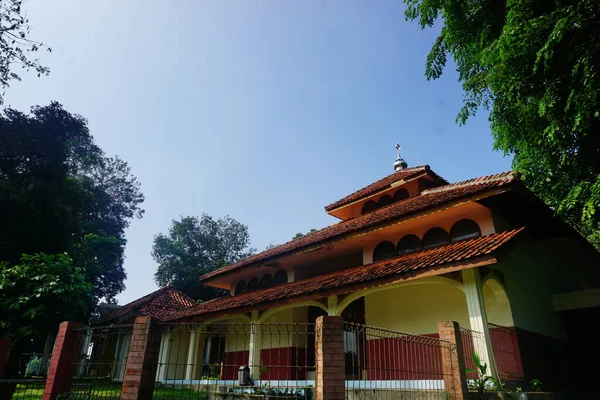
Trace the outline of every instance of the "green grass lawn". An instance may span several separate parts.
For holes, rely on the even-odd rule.
[[[79,400],[88,399],[92,400],[97,399],[101,400],[116,399],[120,399],[121,384],[101,383],[84,388],[75,384],[73,393],[67,398]],[[187,388],[161,387],[157,386],[154,391],[153,398],[158,400],[163,399],[206,400],[208,397],[206,392],[192,390]],[[13,395],[12,400],[38,400],[42,398],[43,392],[43,385],[18,385]]]

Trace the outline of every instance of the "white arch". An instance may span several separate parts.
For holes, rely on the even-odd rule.
[[[504,285],[494,275],[490,274],[482,282],[482,292],[484,299],[484,303],[488,316],[488,321],[491,323],[504,326],[514,326],[514,322],[511,305]]]
[[[380,286],[362,290],[352,293],[343,299],[338,305],[336,309],[335,315],[340,315],[346,307],[355,300],[357,299],[380,291],[393,289],[406,286],[425,284],[449,284],[463,291],[462,284],[454,280],[440,276],[431,277],[399,282],[393,284]]]
[[[257,323],[262,323],[270,317],[282,311],[293,308],[303,307],[307,307],[312,306],[320,308],[327,312],[327,308],[328,307],[317,301],[311,300],[312,301],[307,301],[299,303],[291,304],[286,305],[271,309],[266,312],[258,318]]]

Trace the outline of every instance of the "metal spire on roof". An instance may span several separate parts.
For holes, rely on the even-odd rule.
[[[396,144],[397,155],[397,159],[395,161],[393,166],[395,171],[399,171],[403,169],[407,168],[407,162],[401,157],[400,152],[401,148],[400,144]]]

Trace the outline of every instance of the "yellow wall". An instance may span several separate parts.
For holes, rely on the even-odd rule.
[[[365,296],[366,318],[366,325],[378,327],[414,334],[425,334],[438,333],[437,325],[439,321],[457,321],[461,326],[470,327],[465,297],[462,291],[448,284],[435,284],[431,283],[406,286],[377,292]]]
[[[559,339],[566,339],[564,328],[560,317],[554,308],[552,297],[551,282],[552,260],[547,259],[544,253],[553,253],[552,248],[542,243],[538,243],[523,240],[522,244],[511,252],[499,263],[493,267],[499,269],[504,273],[507,294],[510,301],[515,326],[524,329]],[[567,273],[564,279],[569,279]]]
[[[488,322],[498,325],[509,327],[514,326],[510,303],[506,293],[502,287],[497,281],[491,279],[486,281],[482,289],[485,307],[487,314]]]
[[[304,347],[307,339],[305,332],[307,327],[308,307],[294,307],[296,308],[285,309],[267,318],[262,324],[261,330],[262,332],[261,349],[284,347]],[[297,323],[298,325],[292,324]]]

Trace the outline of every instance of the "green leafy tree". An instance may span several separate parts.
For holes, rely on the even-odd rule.
[[[514,155],[514,166],[531,189],[600,248],[600,40],[600,2],[593,0],[554,1],[542,0],[493,0],[484,2],[465,0],[406,0],[406,19],[417,21],[423,28],[441,25],[441,31],[427,59],[425,72],[428,79],[440,78],[449,56],[454,59],[464,91],[464,104],[456,119],[462,124],[480,108],[490,110],[489,118],[496,149]]]
[[[228,216],[216,219],[204,213],[200,218],[194,217],[183,217],[179,220],[173,220],[168,235],[159,234],[155,236],[153,246],[152,255],[159,265],[155,274],[155,280],[159,286],[164,287],[170,285],[197,300],[208,300],[223,294],[222,290],[201,285],[198,280],[200,276],[216,269],[239,261],[253,254],[255,250],[249,247],[250,240],[247,226]]]
[[[7,108],[0,116],[0,224],[0,259],[10,267],[20,262],[22,254],[46,253],[51,254],[68,253],[76,265],[85,268],[87,278],[94,286],[94,295],[97,300],[104,298],[110,300],[124,289],[125,272],[123,266],[126,229],[131,219],[144,215],[140,205],[144,201],[139,182],[131,173],[127,163],[120,159],[107,157],[95,143],[84,118],[67,112],[60,104],[54,102],[49,105],[33,107],[30,114]]]
[[[17,263],[9,265],[5,262],[0,262],[0,307],[2,311],[0,319],[0,337],[11,337],[11,348],[6,370],[10,379],[16,377],[21,353],[27,351],[39,351],[39,345],[43,343],[46,333],[55,329],[62,320],[83,320],[94,300],[92,284],[88,281],[84,269],[74,265],[73,260],[66,254],[51,255],[39,253],[31,255],[23,255]],[[11,398],[16,388],[16,383],[8,383],[0,389],[1,398]]]
[[[9,266],[5,263],[0,264],[0,306],[3,315],[0,321],[0,336],[10,337],[17,342],[24,339],[42,335],[50,329],[54,328],[63,320],[80,320],[85,317],[88,310],[93,301],[93,286],[87,279],[84,269],[75,265],[70,257],[65,254],[48,255],[43,253],[31,255],[23,255],[18,263]]]
[[[34,70],[38,76],[50,74],[49,68],[41,65],[38,59],[33,57],[34,53],[41,49],[45,49],[51,51],[50,47],[46,46],[42,43],[30,39],[30,28],[29,21],[22,8],[23,0],[0,0],[0,88],[2,92],[0,95],[0,105],[3,105],[3,100],[4,90],[8,87],[11,80],[21,81],[21,77],[15,72],[15,67],[27,70]]]

